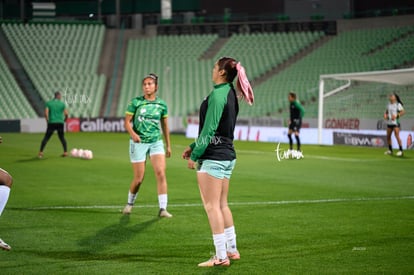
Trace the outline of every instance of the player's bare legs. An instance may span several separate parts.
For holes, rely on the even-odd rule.
[[[392,128],[387,128],[387,141],[388,145],[391,145],[391,137],[393,130]]]
[[[132,163],[133,173],[133,179],[130,186],[130,192],[134,194],[136,194],[138,191],[143,181],[145,172],[145,160],[144,162],[140,162]]]
[[[387,136],[387,141],[388,147],[389,149],[384,153],[390,155],[392,154],[392,142],[391,137],[393,130],[390,126],[389,128],[388,126],[386,134]]]
[[[145,161],[141,162],[136,162],[132,163],[133,175],[133,179],[130,185],[127,204],[122,212],[124,213],[122,214],[130,214],[132,210],[132,208],[134,204],[140,187],[143,181],[145,173]]]
[[[224,221],[224,227],[226,228],[234,225],[232,213],[228,205],[228,201],[229,181],[228,179],[224,178],[222,181],[222,190],[220,200],[220,206]]]
[[[221,209],[222,180],[214,177],[206,173],[202,173],[198,172],[197,176],[200,192],[205,210],[207,214],[211,230],[213,234],[219,234],[224,233],[224,218]]]
[[[10,174],[6,171],[0,168],[0,215],[1,215],[7,203],[9,196],[11,187],[12,187],[13,180]],[[0,249],[7,250],[7,251],[11,249],[11,247],[6,243],[2,240],[0,238]]]
[[[399,127],[395,127],[394,130],[394,134],[397,140],[399,147],[399,152],[397,152],[397,156],[402,156],[403,154],[402,146],[402,142],[400,136],[400,129]]]
[[[167,182],[165,172],[166,169],[165,156],[164,154],[155,154],[150,157],[154,172],[157,183],[157,187],[158,195],[163,194],[167,194]]]
[[[225,221],[223,216],[226,215],[227,223],[232,223],[232,219],[231,212],[227,205],[227,199],[222,198],[222,194],[227,198],[228,184],[226,190],[223,190],[223,180],[211,176],[207,173],[202,173],[198,172],[197,177],[201,196],[205,210],[207,214],[211,230],[213,234],[213,239],[216,251],[215,259],[222,265],[230,265],[228,258],[226,248]],[[199,264],[199,266],[211,266],[207,264],[212,260]],[[222,210],[222,203],[225,213]]]
[[[394,129],[394,134],[397,140],[399,146],[402,146],[402,142],[400,136],[400,128],[396,127]]]
[[[159,216],[162,217],[172,217],[172,215],[166,211],[168,202],[167,187],[166,172],[166,167],[165,154],[155,154],[150,156],[150,158],[153,168],[155,176],[157,183],[157,188],[159,204],[160,209]]]
[[[233,218],[232,213],[228,205],[229,181],[230,179],[224,178],[222,182],[222,191],[220,201],[220,206],[224,221],[224,232],[226,236],[226,244],[227,254],[230,259],[235,260],[240,259],[240,255],[237,249],[236,241],[236,237]]]

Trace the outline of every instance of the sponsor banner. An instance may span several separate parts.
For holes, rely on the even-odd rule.
[[[369,130],[323,129],[322,132],[322,145],[344,144],[365,146],[380,147],[386,147],[387,144],[385,136],[386,132],[383,130]],[[288,143],[289,141],[287,135],[288,128],[283,127],[236,126],[234,134],[234,140],[283,143]],[[307,128],[301,130],[300,132],[301,144],[318,144],[318,128]],[[404,149],[414,149],[413,136],[414,138],[414,131],[400,131],[400,135]],[[197,138],[198,134],[198,124],[189,124],[187,128],[186,135],[187,138]],[[349,137],[342,143],[338,143],[341,141],[334,141],[334,132],[338,139],[345,139],[344,136]],[[393,134],[392,139],[392,144],[393,148],[398,148],[397,142]],[[367,141],[364,137],[369,139]],[[357,136],[360,140],[356,139]]]
[[[126,130],[124,126],[124,118],[91,118],[89,119],[80,119],[80,125],[79,127],[81,132],[126,132]]]
[[[79,132],[80,130],[80,119],[78,118],[68,118],[66,121],[66,131],[71,132]]]
[[[341,129],[364,130],[387,130],[387,124],[385,120],[381,118],[379,119],[367,119],[361,118],[347,119],[331,117],[332,118],[324,118],[323,124],[323,128],[330,129]],[[414,118],[401,117],[401,130],[414,130]],[[308,118],[304,117],[302,124],[302,128],[318,128],[318,118]],[[305,126],[308,125],[308,127]]]
[[[413,137],[414,133],[409,133],[407,136],[406,140],[405,138],[406,144],[406,149],[410,149],[413,150],[414,148]]]
[[[287,143],[288,141],[287,133],[288,129],[284,127],[277,127],[241,126],[237,125],[235,128],[234,135],[235,140],[249,141],[266,142],[276,142]],[[301,129],[301,140],[302,144],[317,144],[318,140],[317,129],[313,128],[309,128],[305,129]],[[186,135],[187,138],[197,138],[198,134],[198,124],[189,124],[187,128]],[[332,130],[325,130],[322,137],[324,145],[332,145]]]
[[[355,131],[343,130],[339,130],[334,132],[336,132],[338,136],[348,134],[348,138],[346,141],[346,145],[361,146],[384,147],[388,146],[387,142],[386,133],[384,130],[367,130]],[[400,137],[402,142],[403,150],[407,149],[412,150],[414,149],[413,139],[414,135],[414,130],[412,131],[400,131]],[[391,137],[392,148],[396,149],[400,148],[394,134],[394,132]],[[335,139],[334,134],[332,132],[333,139]],[[372,142],[373,144],[369,146],[369,142]],[[333,143],[336,144],[345,144],[343,143]],[[383,142],[384,146],[380,146]],[[380,137],[382,141],[378,140]]]
[[[414,131],[400,131],[400,137],[402,142],[403,148],[403,149],[410,150],[414,150],[413,138],[414,136]],[[393,148],[397,149],[398,148],[398,144],[393,134],[392,139]]]
[[[385,135],[381,135],[361,134],[355,133],[337,132],[333,132],[333,143],[335,144],[348,145],[358,146],[377,147],[383,147],[387,144],[386,137]]]
[[[354,129],[359,130],[360,128],[360,120],[357,118],[340,119],[336,118],[329,118],[325,120],[324,124],[324,128],[329,129]]]
[[[67,119],[66,124],[66,128],[68,132],[126,132],[124,125],[124,120],[123,116],[118,118],[91,118],[87,119],[71,118]],[[178,132],[183,133],[185,130],[182,119],[181,117],[169,117],[168,121],[169,123],[170,132]]]

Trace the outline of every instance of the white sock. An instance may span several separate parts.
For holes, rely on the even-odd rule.
[[[224,231],[226,238],[227,251],[233,253],[237,251],[236,236],[235,231],[235,227],[233,226],[230,227],[226,228],[225,227]]]
[[[158,197],[159,205],[160,209],[165,209],[163,210],[167,209],[168,199],[168,195],[166,194],[162,194],[158,195]]]
[[[226,245],[226,235],[223,233],[219,234],[213,234],[213,239],[216,251],[216,256],[220,259],[225,259],[227,258]]]
[[[0,215],[1,215],[7,203],[9,196],[10,192],[10,188],[9,187],[4,185],[0,185]]]
[[[134,194],[129,191],[128,196],[128,204],[130,205],[134,205],[135,201],[137,197],[138,192],[137,194]]]

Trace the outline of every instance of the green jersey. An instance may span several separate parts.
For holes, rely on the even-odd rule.
[[[46,109],[48,109],[49,119],[48,118],[48,123],[64,123],[65,118],[64,111],[66,107],[65,103],[60,100],[55,98],[56,99],[51,100],[46,103]]]
[[[152,143],[157,141],[161,139],[161,130],[160,123],[161,119],[168,117],[168,109],[166,103],[161,99],[157,97],[154,101],[150,101],[144,98],[144,96],[140,96],[133,99],[129,104],[126,111],[126,114],[133,115],[133,129],[140,137],[142,143]]]

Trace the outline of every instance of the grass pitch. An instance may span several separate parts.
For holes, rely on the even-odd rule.
[[[303,146],[305,159],[278,161],[275,154],[276,145],[269,143],[237,142],[238,160],[231,182],[230,201],[236,225],[241,261],[233,261],[229,268],[201,269],[196,264],[207,259],[214,250],[206,216],[201,205],[194,171],[188,170],[185,161],[179,159],[183,150],[191,141],[181,136],[172,136],[173,157],[168,160],[169,211],[175,216],[171,219],[157,219],[158,206],[155,181],[150,165],[131,216],[121,216],[120,211],[125,204],[132,173],[128,157],[128,136],[124,134],[78,134],[67,134],[69,148],[91,149],[94,153],[93,161],[60,157],[61,147],[55,134],[47,146],[44,159],[35,158],[43,135],[33,134],[2,134],[4,142],[0,146],[0,165],[14,176],[14,184],[6,210],[0,218],[0,237],[12,246],[11,252],[0,251],[0,274],[7,274],[298,274],[408,274],[414,272],[414,152],[406,152],[404,158],[384,156],[383,149],[344,147]]]

